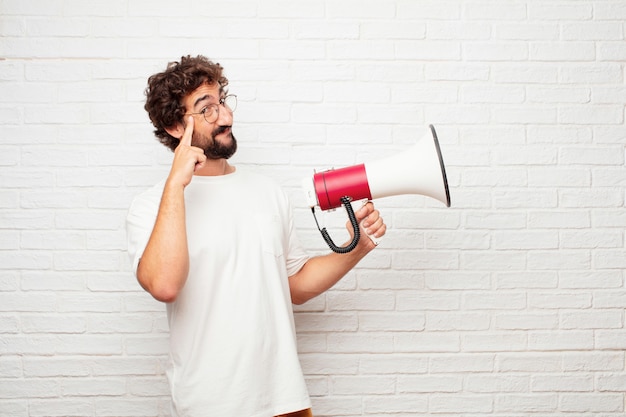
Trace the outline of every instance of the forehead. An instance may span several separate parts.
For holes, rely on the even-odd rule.
[[[195,109],[209,103],[214,103],[219,101],[221,94],[221,86],[218,84],[205,84],[207,83],[201,85],[186,96],[185,96],[183,100],[183,104],[186,109]]]

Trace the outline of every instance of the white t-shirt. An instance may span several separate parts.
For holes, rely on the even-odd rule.
[[[233,174],[211,177],[195,176],[185,190],[186,219],[190,264],[190,272],[186,283],[175,302],[166,304],[170,329],[170,353],[167,374],[172,392],[172,415],[179,417],[268,417],[311,407],[310,401],[297,355],[296,339],[288,277],[296,273],[308,259],[295,236],[290,201],[276,183],[238,167]],[[163,181],[133,200],[127,220],[129,251],[135,271],[152,231],[164,186]]]

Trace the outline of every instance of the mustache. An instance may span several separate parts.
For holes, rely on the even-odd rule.
[[[213,135],[214,137],[221,134],[226,132],[227,130],[231,128],[231,126],[219,126],[213,131]]]

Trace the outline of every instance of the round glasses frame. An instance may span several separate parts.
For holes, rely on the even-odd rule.
[[[237,104],[237,96],[233,94],[225,96],[218,101],[220,102],[207,105],[199,112],[191,113],[187,113],[184,115],[202,115],[207,123],[214,123],[218,119],[219,115],[219,110],[220,106],[222,106],[232,113],[236,110]]]

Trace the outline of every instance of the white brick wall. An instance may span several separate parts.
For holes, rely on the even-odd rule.
[[[380,247],[332,290],[296,310],[301,356],[317,416],[351,417],[358,416],[624,416],[626,412],[625,159],[626,0],[519,0],[259,1],[0,0],[0,416],[168,416],[168,391],[164,376],[167,329],[163,307],[141,291],[132,277],[125,251],[124,217],[131,198],[167,173],[170,153],[155,140],[142,106],[146,78],[183,54],[204,54],[222,63],[241,102],[236,114],[236,131],[241,144],[235,163],[253,166],[279,180],[293,196],[301,239],[311,251],[326,250],[299,190],[300,179],[318,169],[343,166],[401,152],[413,144],[420,129],[431,122],[437,127],[448,171],[453,208],[419,196],[400,196],[377,201],[390,228]],[[328,214],[329,225],[343,225],[343,212]]]

